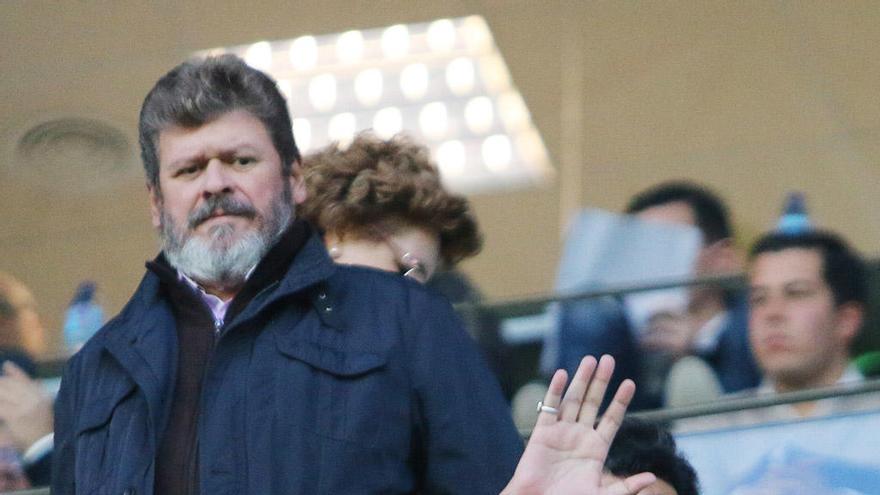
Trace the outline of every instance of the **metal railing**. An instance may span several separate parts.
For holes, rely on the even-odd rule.
[[[482,310],[491,311],[505,317],[533,314],[542,311],[545,306],[551,303],[562,303],[609,296],[621,296],[627,294],[673,288],[709,285],[730,289],[742,289],[746,283],[743,273],[693,278],[678,278],[637,283],[608,285],[600,289],[593,289],[555,294],[539,294],[528,296],[481,303],[461,303],[455,307],[463,311]]]
[[[863,382],[784,393],[758,395],[745,397],[731,396],[727,397],[723,396],[707,403],[687,406],[632,413],[631,415],[650,422],[664,423],[702,416],[728,413],[743,410],[769,407],[857,395],[880,392],[880,378]],[[880,400],[876,407],[880,411]]]

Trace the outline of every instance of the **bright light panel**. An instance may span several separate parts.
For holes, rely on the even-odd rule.
[[[272,75],[288,102],[297,143],[305,154],[334,140],[346,145],[359,130],[371,128],[383,139],[403,131],[429,146],[447,185],[458,192],[475,192],[523,187],[543,182],[554,176],[547,151],[522,97],[514,85],[509,72],[484,19],[478,15],[409,25],[400,24],[376,29],[352,30],[337,34],[305,35],[286,40],[260,41],[247,45],[206,50],[196,55],[238,54],[249,64]]]

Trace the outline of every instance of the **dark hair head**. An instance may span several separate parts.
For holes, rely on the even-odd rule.
[[[42,339],[43,330],[36,318],[27,318],[36,315],[36,303],[33,295],[25,285],[13,276],[0,271],[0,349],[7,348],[12,349],[16,348],[34,350],[30,342],[36,342]]]
[[[749,253],[749,260],[752,261],[762,253],[777,252],[789,249],[802,249],[815,250],[820,254],[822,261],[822,275],[832,292],[837,306],[849,302],[855,302],[863,305],[867,304],[868,293],[866,264],[860,256],[838,235],[832,232],[823,230],[813,230],[800,233],[788,234],[775,231],[766,233],[755,242]]]
[[[0,293],[0,322],[12,321],[16,319],[18,315],[18,311],[11,301],[9,301],[5,294]],[[4,328],[1,325],[0,328]]]
[[[368,132],[362,132],[345,149],[334,143],[306,156],[303,165],[303,175],[308,198],[298,211],[323,231],[378,240],[375,227],[382,225],[394,227],[397,222],[439,233],[440,255],[449,266],[480,251],[482,243],[476,220],[465,197],[451,193],[444,188],[438,171],[432,162],[427,148],[400,134],[389,140],[383,140]]]
[[[727,209],[720,197],[706,187],[687,181],[672,181],[659,184],[639,193],[632,198],[626,208],[626,213],[633,214],[638,213],[652,207],[664,205],[675,202],[682,202],[687,204],[693,211],[697,227],[701,230],[706,244],[732,237],[732,230]]]
[[[628,417],[623,422],[611,446],[605,462],[605,470],[619,477],[625,477],[644,472],[650,472],[671,485],[679,495],[696,495],[700,492],[696,473],[690,464],[678,450],[674,439],[668,431],[654,424]]]
[[[93,281],[88,280],[80,283],[75,292],[73,299],[71,300],[71,304],[82,303],[88,303],[92,300],[97,289],[97,284]]]
[[[157,149],[158,134],[168,126],[198,127],[232,110],[246,110],[260,120],[265,126],[281,159],[283,173],[289,174],[293,163],[301,158],[294,140],[286,102],[272,79],[264,73],[249,66],[241,59],[233,55],[220,56],[189,60],[177,66],[160,79],[146,97],[140,112],[139,131],[142,158],[148,183],[157,188],[159,184],[159,163]]]

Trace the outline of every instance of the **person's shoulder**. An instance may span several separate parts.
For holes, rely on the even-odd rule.
[[[728,320],[727,322],[729,327],[741,327],[747,324],[749,309],[747,293],[743,290],[734,290],[727,294],[725,300]]]
[[[768,408],[754,408],[752,409],[742,409],[720,413],[688,418],[675,421],[674,429],[675,433],[696,433],[748,426],[761,423],[768,420]],[[758,388],[751,388],[725,394],[715,401],[740,400],[759,396],[762,391]]]
[[[880,391],[873,391],[857,394],[840,396],[829,399],[830,409],[833,414],[837,414],[856,413],[868,411],[875,411],[880,403]],[[865,380],[858,382],[851,382],[852,385],[858,385]]]
[[[460,320],[450,302],[439,292],[416,281],[396,273],[358,266],[342,266],[329,281],[328,291],[329,303],[340,305],[338,316],[344,325],[351,325],[352,320],[357,321],[359,326],[372,322],[377,324],[370,330],[373,334],[385,332],[390,340],[395,340],[403,336],[404,340],[424,344],[424,339],[451,341],[458,341],[468,337]]]
[[[67,369],[72,369],[81,368],[85,370],[94,368],[96,360],[99,360],[109,340],[114,338],[126,331],[128,316],[125,309],[104,324],[84,345],[69,357],[67,365]]]
[[[357,295],[371,301],[375,301],[387,304],[393,301],[401,303],[420,305],[449,305],[448,301],[437,291],[419,282],[396,273],[365,266],[355,265],[340,265],[331,279],[330,284],[337,284],[338,288]]]
[[[163,298],[159,279],[152,271],[148,270],[137,288],[119,312],[103,324],[93,337],[89,339],[80,351],[88,354],[101,350],[109,339],[119,338],[124,334],[128,334],[132,325],[138,327],[151,321],[156,302]]]

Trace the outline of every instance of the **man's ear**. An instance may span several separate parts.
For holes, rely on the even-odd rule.
[[[857,302],[850,301],[839,305],[836,310],[836,327],[838,335],[842,338],[848,348],[858,335],[863,323],[865,309],[863,305]]]
[[[148,182],[146,185],[148,191],[150,202],[150,210],[152,225],[158,229],[161,225],[162,200],[161,193],[158,189],[159,185],[154,185]]]
[[[726,273],[736,273],[743,270],[744,263],[741,255],[731,238],[724,238],[715,242],[710,246],[711,254],[711,273],[721,274]]]
[[[296,160],[292,163],[291,170],[291,174],[289,178],[292,194],[292,198],[295,204],[302,204],[307,198],[307,192],[303,175],[302,166],[300,160]]]

